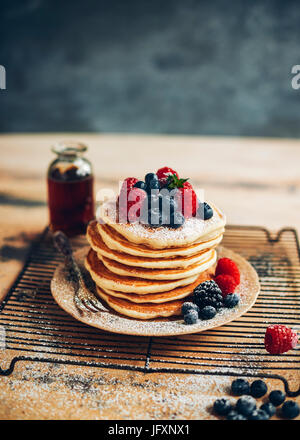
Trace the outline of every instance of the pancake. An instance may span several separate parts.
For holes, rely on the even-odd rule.
[[[101,206],[101,217],[104,222],[108,224],[117,232],[127,239],[129,242],[137,244],[144,244],[153,249],[163,249],[173,247],[187,246],[195,242],[221,228],[225,226],[226,220],[225,216],[214,205],[210,203],[214,214],[210,219],[204,220],[194,217],[186,219],[182,227],[175,229],[166,227],[150,228],[140,223],[116,223],[117,216],[116,199],[112,199]]]
[[[134,318],[145,320],[152,319],[160,317],[168,317],[181,314],[181,309],[184,299],[180,300],[172,301],[161,304],[146,303],[140,304],[135,303],[128,301],[124,299],[118,298],[108,295],[102,290],[97,286],[97,292],[101,299],[104,300],[107,304],[109,306],[120,314],[125,315],[129,317]]]
[[[107,225],[97,223],[97,227],[103,241],[109,249],[114,250],[135,256],[160,259],[181,256],[191,256],[199,254],[201,251],[215,247],[222,241],[224,228],[218,229],[213,237],[207,241],[198,242],[184,247],[176,247],[156,250],[148,248],[148,247],[142,244],[138,245],[131,243],[120,234]]]
[[[144,294],[162,292],[173,289],[180,286],[184,286],[192,283],[197,279],[197,275],[187,278],[176,280],[150,280],[132,277],[118,275],[108,270],[97,256],[96,252],[90,249],[85,260],[85,266],[97,286],[123,292],[129,292],[140,294]]]
[[[196,263],[186,268],[160,269],[153,269],[128,266],[110,259],[99,254],[98,256],[109,271],[122,276],[133,277],[138,277],[143,279],[156,280],[176,280],[190,277],[196,275],[210,268],[216,261],[217,254],[215,250],[210,250],[202,256],[202,261]]]
[[[180,299],[189,297],[195,288],[201,283],[207,280],[211,279],[211,275],[209,271],[204,271],[196,280],[195,282],[190,284],[186,286],[179,287],[175,289],[165,292],[156,293],[152,294],[140,295],[132,293],[127,293],[106,289],[102,288],[101,290],[108,295],[124,299],[136,303],[143,303],[147,302],[152,303],[162,303]]]
[[[203,260],[204,253],[210,253],[206,250],[201,251],[197,254],[189,256],[178,256],[166,258],[156,258],[137,256],[132,255],[109,248],[103,240],[98,230],[97,221],[93,221],[88,225],[87,232],[87,239],[93,250],[99,254],[110,259],[129,266],[142,267],[151,269],[176,268],[185,268]]]

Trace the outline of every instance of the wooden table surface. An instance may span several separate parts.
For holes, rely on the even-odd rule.
[[[231,224],[258,225],[274,230],[288,225],[300,232],[300,177],[299,173],[300,155],[300,140],[208,137],[60,133],[52,134],[0,135],[0,265],[0,300],[2,299],[21,268],[31,241],[46,226],[48,219],[46,196],[46,168],[54,157],[49,147],[58,140],[76,140],[84,142],[90,147],[87,156],[93,164],[96,178],[96,191],[102,188],[117,189],[119,180],[129,176],[143,177],[145,173],[166,165],[176,169],[183,177],[190,177],[194,185],[205,190],[206,199],[214,201],[227,214],[227,222]],[[0,377],[0,390],[2,397],[0,408],[0,418],[177,418],[208,418],[212,417],[207,411],[207,403],[203,403],[200,398],[203,381],[191,377],[198,397],[188,402],[184,397],[184,383],[179,383],[177,392],[172,391],[172,379],[154,374],[147,377],[148,388],[144,386],[142,399],[135,383],[144,382],[143,373],[106,371],[99,369],[91,369],[79,372],[77,367],[59,366],[53,367],[32,365],[24,367],[20,362],[10,378]],[[224,378],[222,383],[213,378],[205,385],[205,395],[210,399],[223,394],[230,381]],[[93,393],[84,394],[83,375],[103,379],[103,388],[96,379]],[[160,396],[173,394],[178,409],[166,407],[161,403]],[[118,404],[113,403],[112,396],[116,391],[111,377],[119,377]],[[146,410],[142,403],[148,397],[155,400],[152,412]],[[68,387],[68,381],[71,376],[74,382],[80,376],[79,386]],[[72,411],[63,404],[68,399],[75,402]],[[52,377],[46,388],[40,377]],[[157,396],[155,389],[164,390]],[[129,392],[133,399],[128,399]]]

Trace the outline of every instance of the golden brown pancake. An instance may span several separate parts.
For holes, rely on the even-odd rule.
[[[164,249],[172,247],[178,247],[187,246],[205,238],[220,228],[224,228],[226,221],[224,214],[215,206],[210,203],[213,209],[213,215],[210,219],[204,220],[196,217],[186,218],[184,224],[180,227],[176,229],[165,227],[154,228],[148,227],[139,222],[133,223],[117,223],[116,220],[118,216],[117,212],[116,199],[114,198],[102,204],[101,211],[101,217],[103,221],[129,241],[138,245],[143,244],[153,249]]]
[[[142,244],[138,245],[131,243],[120,234],[107,225],[97,223],[98,230],[104,242],[108,248],[131,255],[161,259],[178,256],[188,256],[195,255],[204,250],[217,246],[222,240],[224,228],[219,229],[213,237],[206,241],[201,242],[197,242],[189,246],[175,247],[156,250],[150,248]]]
[[[185,268],[203,260],[203,254],[209,254],[209,250],[204,250],[190,256],[178,256],[162,258],[158,258],[138,256],[131,255],[127,253],[115,250],[108,247],[103,240],[98,230],[97,222],[96,220],[89,223],[87,230],[87,239],[94,251],[103,256],[110,259],[129,266],[141,267],[153,269],[172,268]]]
[[[98,256],[107,269],[116,274],[123,276],[136,277],[144,279],[155,280],[177,280],[190,277],[196,275],[208,269],[215,263],[217,254],[215,250],[208,251],[208,255],[204,254],[203,261],[198,262],[186,268],[164,269],[152,269],[129,266],[115,261],[103,256],[99,254]]]
[[[132,302],[139,303],[143,303],[147,302],[152,303],[162,303],[189,297],[195,288],[201,283],[212,278],[211,274],[207,271],[204,271],[196,280],[195,282],[188,285],[176,288],[169,291],[157,293],[152,294],[140,295],[133,293],[127,293],[101,288],[106,294],[120,298],[125,299]]]
[[[160,304],[145,303],[141,304],[134,303],[130,301],[123,299],[114,297],[106,294],[101,288],[97,287],[97,292],[101,299],[105,301],[109,306],[120,314],[128,316],[132,318],[145,319],[152,319],[160,317],[168,317],[181,314],[181,308],[184,301],[183,299],[181,300],[172,301]]]
[[[129,292],[143,294],[162,292],[173,289],[177,287],[187,285],[192,283],[197,279],[197,275],[187,278],[176,280],[149,280],[133,277],[121,276],[109,271],[99,259],[96,253],[91,248],[85,260],[85,266],[92,278],[98,286],[108,289],[125,292]]]

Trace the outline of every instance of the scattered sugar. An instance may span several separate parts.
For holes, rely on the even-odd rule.
[[[183,334],[195,333],[221,326],[237,318],[243,314],[252,306],[256,299],[259,289],[258,279],[256,273],[250,264],[240,256],[227,249],[220,247],[218,250],[219,258],[228,257],[234,260],[238,264],[241,274],[241,282],[236,291],[240,296],[240,302],[238,306],[232,309],[223,309],[213,319],[206,321],[200,321],[196,324],[192,325],[185,325],[182,317],[175,319],[139,320],[122,316],[109,309],[103,303],[103,311],[96,313],[85,312],[80,316],[75,306],[73,300],[74,291],[71,283],[67,279],[63,265],[60,265],[55,272],[52,282],[51,287],[54,298],[61,307],[77,319],[87,324],[107,331],[124,334],[143,336],[171,336]],[[87,249],[83,249],[77,252],[78,261],[83,269],[82,261],[87,252]]]

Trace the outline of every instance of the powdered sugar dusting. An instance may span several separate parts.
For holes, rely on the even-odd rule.
[[[224,309],[216,315],[213,319],[206,321],[200,321],[196,324],[192,325],[186,325],[182,318],[178,319],[173,318],[144,321],[128,318],[120,315],[109,309],[103,304],[103,310],[98,313],[85,312],[81,317],[78,312],[73,302],[74,291],[71,282],[67,280],[67,275],[63,265],[59,266],[54,275],[51,285],[51,290],[54,298],[61,307],[77,319],[87,324],[110,332],[133,335],[146,336],[162,336],[177,335],[195,333],[221,326],[237,318],[246,312],[254,303],[259,292],[259,284],[257,275],[255,271],[247,261],[237,254],[227,249],[220,247],[218,250],[219,258],[226,257],[233,259],[237,264],[241,273],[241,282],[236,291],[240,296],[240,302],[238,306],[233,309]],[[82,249],[77,254],[78,261],[82,266],[82,261],[87,252],[87,249]]]

